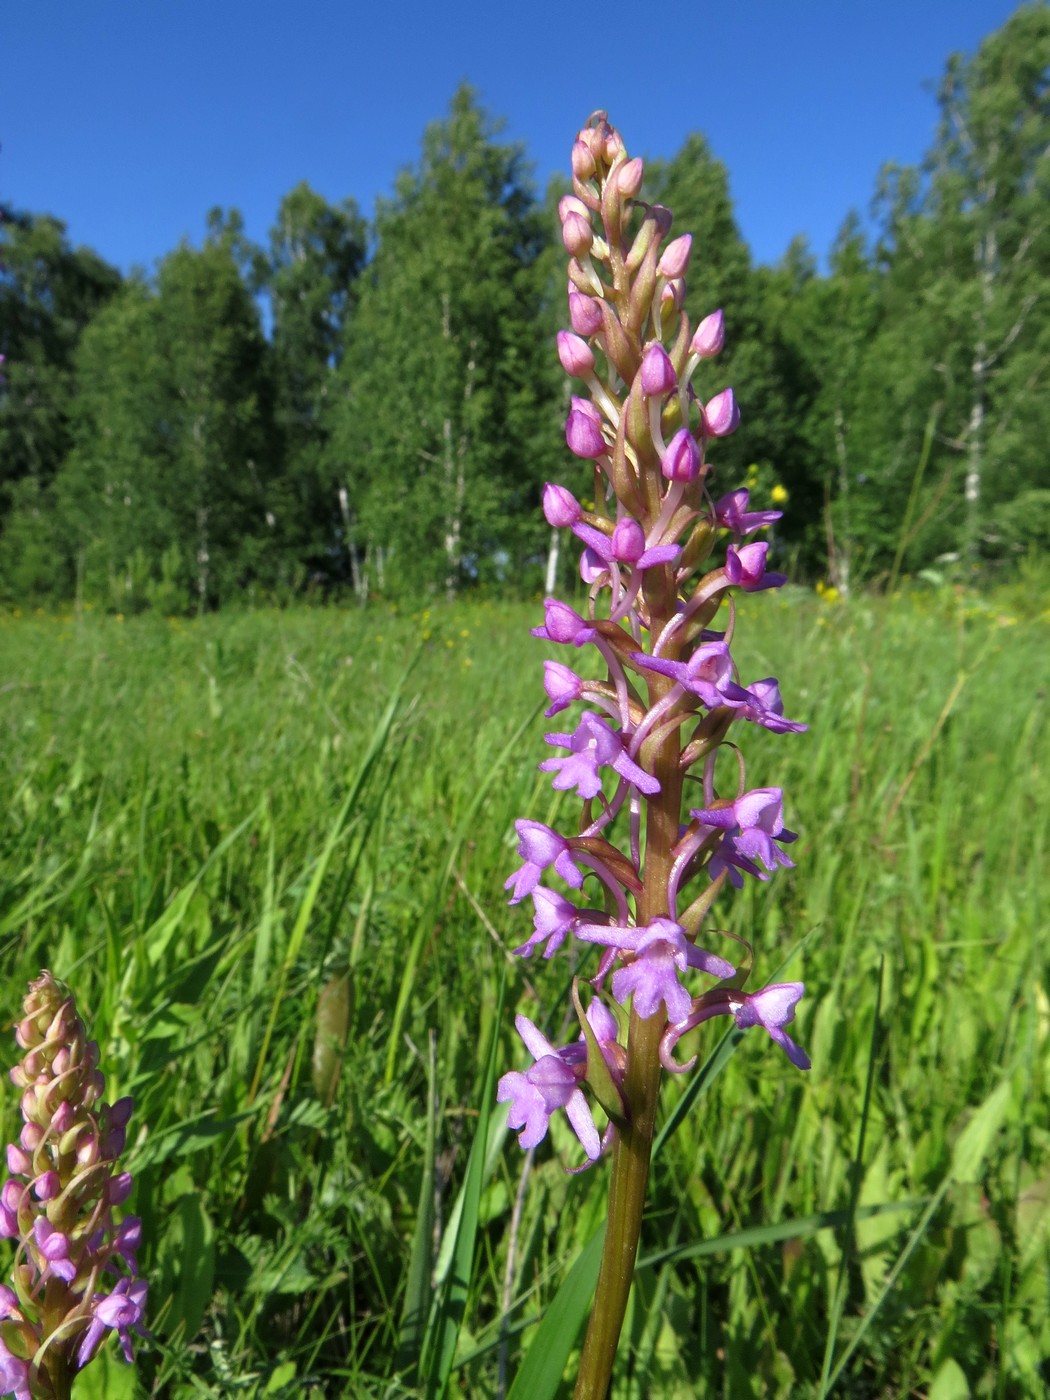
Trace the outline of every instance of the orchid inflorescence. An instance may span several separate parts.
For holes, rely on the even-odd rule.
[[[18,1141],[7,1146],[8,1178],[0,1191],[0,1235],[18,1241],[10,1287],[0,1286],[0,1393],[24,1400],[67,1400],[73,1376],[92,1360],[107,1332],[116,1332],[126,1359],[132,1361],[131,1334],[146,1335],[142,1323],[148,1284],[137,1276],[136,1252],[141,1238],[141,1221],[132,1215],[116,1223],[112,1209],[127,1200],[132,1186],[131,1174],[117,1170],[132,1106],[130,1097],[107,1103],[97,1044],[89,1040],[71,993],[46,970],[29,987],[15,1036],[24,1056],[11,1072],[11,1080],[21,1091],[22,1130]]]
[[[534,635],[568,650],[595,648],[604,664],[606,679],[588,680],[559,660],[544,663],[549,717],[580,701],[588,707],[573,729],[546,734],[546,744],[563,752],[540,763],[556,788],[583,799],[578,832],[568,837],[533,819],[516,822],[521,865],[507,882],[513,904],[532,897],[535,931],[516,951],[527,958],[539,947],[549,959],[569,938],[601,950],[587,1010],[573,987],[582,1034],[566,1046],[554,1047],[526,1015],[515,1024],[535,1063],[501,1077],[498,1094],[525,1149],[545,1138],[552,1113],[562,1108],[592,1162],[636,1114],[630,1066],[633,1055],[649,1054],[653,1072],[688,1070],[674,1055],[679,1040],[708,1018],[731,1014],[739,1028],[761,1024],[803,1070],[810,1062],[786,1032],[804,988],[790,982],[744,992],[745,970],[697,943],[701,926],[721,889],[793,865],[782,848],[796,839],[784,824],[782,790],[747,787],[745,762],[729,735],[748,722],[779,734],[807,728],[785,717],[777,681],[770,677],[742,684],[731,652],[736,626],[735,592],[754,593],[786,582],[767,568],[768,542],[752,538],[781,517],[778,511],[751,510],[745,488],[713,497],[707,447],[736,429],[740,414],[730,387],[702,401],[691,378],[724,347],[725,319],[716,309],[693,328],[683,306],[691,236],[669,237],[671,213],[639,199],[643,168],[602,113],[595,113],[572,147],[573,192],[558,207],[569,261],[570,330],[558,334],[558,354],[565,373],[586,384],[590,397],[573,397],[565,431],[569,450],[594,464],[593,510],[560,485],[545,486],[542,507],[550,525],[570,530],[583,546],[579,570],[588,593],[584,614],[551,597]],[[625,1043],[620,1018],[603,999],[607,981],[616,1007],[632,1009]],[[598,1132],[585,1087],[610,1118],[604,1137]],[[691,973],[717,980],[703,991],[690,988]],[[694,801],[682,798],[687,774],[700,785]],[[545,883],[554,875],[573,897]],[[721,631],[711,626],[724,608]]]

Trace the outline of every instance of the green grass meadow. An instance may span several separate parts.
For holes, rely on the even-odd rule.
[[[570,959],[511,959],[532,927],[528,906],[508,909],[501,884],[515,865],[515,817],[555,822],[572,810],[536,769],[544,748],[538,604],[474,603],[409,615],[379,608],[241,612],[189,620],[0,616],[0,755],[8,813],[0,834],[3,1066],[15,1061],[12,1026],[26,982],[45,966],[70,983],[100,1048],[110,1096],[135,1096],[129,1143],[153,1337],[133,1371],[108,1354],[78,1381],[77,1396],[386,1396],[505,1394],[567,1274],[602,1222],[607,1168],[569,1175],[580,1155],[565,1124],[527,1156],[494,1113],[492,1077],[525,1061],[512,1016],[522,1009],[554,1036],[568,1036]],[[697,1046],[704,1072],[672,1081],[614,1397],[1041,1397],[1050,1385],[1050,1010],[1046,918],[1050,761],[1046,718],[1050,628],[946,593],[832,603],[792,590],[741,600],[734,652],[746,681],[778,674],[788,715],[811,724],[805,736],[741,733],[751,786],[782,785],[797,868],[720,900],[712,922],[754,942],[755,980],[804,979],[797,1038],[814,1060],[802,1075],[767,1037],[708,1023]],[[17,1094],[0,1095],[2,1141],[18,1137]],[[571,1287],[560,1295],[561,1341],[539,1345],[560,1366]]]

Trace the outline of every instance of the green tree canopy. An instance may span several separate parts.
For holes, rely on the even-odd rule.
[[[282,555],[283,487],[277,475],[268,356],[257,309],[228,245],[218,239],[198,251],[184,244],[160,265],[155,289],[133,284],[95,319],[83,337],[77,361],[78,390],[72,406],[76,445],[55,486],[60,513],[71,551],[90,580],[127,577],[129,591],[138,587],[136,560],[143,556],[155,574],[163,557],[167,583],[202,606],[210,606],[254,579],[274,577]]]
[[[32,477],[37,492],[48,487],[69,447],[68,407],[71,391],[73,358],[79,334],[95,312],[118,290],[120,274],[89,249],[71,247],[64,224],[56,218],[0,209],[0,353],[5,357],[0,394],[0,527],[18,484]]]
[[[399,176],[394,198],[377,209],[377,251],[363,279],[359,308],[350,326],[333,413],[334,459],[347,493],[350,540],[359,569],[372,568],[372,582],[388,590],[429,584],[453,593],[466,578],[496,575],[520,556],[524,539],[537,540],[525,506],[536,497],[536,475],[527,451],[541,374],[537,373],[536,329],[541,291],[536,266],[544,235],[519,147],[496,143],[496,128],[464,86],[454,96],[448,118],[426,129],[420,166]]]

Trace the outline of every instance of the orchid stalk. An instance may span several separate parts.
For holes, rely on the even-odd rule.
[[[69,1400],[74,1376],[93,1359],[108,1332],[116,1332],[126,1359],[132,1361],[131,1334],[146,1335],[142,1323],[148,1285],[137,1274],[136,1255],[142,1224],[134,1215],[117,1222],[112,1211],[130,1196],[132,1175],[117,1170],[132,1106],[130,1097],[107,1103],[97,1044],[89,1040],[71,993],[46,970],[29,987],[15,1035],[24,1056],[11,1072],[11,1080],[21,1091],[21,1137],[7,1147],[8,1178],[0,1191],[0,1235],[18,1242],[10,1286],[0,1286],[0,1393],[21,1400]]]
[[[740,970],[700,934],[716,899],[725,889],[793,865],[783,848],[796,838],[784,823],[782,790],[750,787],[735,735],[749,723],[779,734],[807,728],[785,717],[777,681],[770,677],[743,684],[733,657],[737,596],[780,586],[786,579],[767,569],[768,543],[751,538],[781,516],[776,511],[753,511],[743,488],[714,497],[708,449],[740,423],[732,388],[701,398],[692,377],[724,347],[724,316],[716,309],[693,328],[683,308],[690,235],[669,239],[671,214],[641,200],[642,161],[629,158],[621,136],[600,111],[579,134],[572,151],[573,191],[559,207],[569,266],[569,330],[558,333],[558,356],[567,374],[585,383],[590,397],[573,397],[566,427],[568,449],[594,465],[593,510],[557,484],[545,487],[542,507],[550,525],[571,530],[583,547],[579,570],[588,594],[584,613],[551,597],[535,635],[571,652],[588,646],[599,653],[606,676],[587,680],[562,661],[544,665],[549,717],[583,703],[575,729],[547,733],[546,744],[563,752],[540,763],[558,791],[574,791],[582,803],[577,831],[565,836],[533,820],[516,822],[522,864],[507,882],[513,904],[532,897],[535,930],[516,952],[552,957],[570,937],[599,953],[586,1008],[575,981],[573,996],[582,1034],[557,1048],[522,1014],[515,1023],[534,1064],[503,1075],[497,1091],[524,1148],[534,1147],[546,1135],[552,1113],[564,1110],[590,1165],[609,1152],[612,1163],[607,1231],[596,1296],[576,1384],[577,1400],[602,1400],[608,1390],[636,1260],[662,1075],[690,1070],[674,1054],[680,1038],[714,1016],[732,1016],[739,1027],[762,1025],[800,1069],[810,1062],[786,1031],[805,988],[792,982],[744,992],[752,954]],[[608,1121],[602,1132],[595,1121],[595,1105]]]

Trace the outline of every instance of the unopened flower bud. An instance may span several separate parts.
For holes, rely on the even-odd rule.
[[[113,1175],[107,1182],[104,1191],[106,1201],[110,1206],[122,1204],[129,1196],[132,1188],[133,1180],[129,1171]]]
[[[722,437],[731,434],[739,426],[740,414],[732,388],[727,388],[712,398],[704,408],[704,419],[707,432],[713,437]]]
[[[786,580],[785,575],[766,571],[765,566],[769,544],[765,541],[757,541],[737,547],[731,544],[727,547],[725,571],[728,582],[741,587],[745,591],[758,591],[781,586]]]
[[[565,372],[573,377],[586,378],[593,373],[595,364],[594,355],[590,348],[582,338],[570,332],[561,331],[557,332],[557,344],[559,359]]]
[[[79,1165],[83,1167],[93,1166],[99,1159],[100,1153],[100,1144],[96,1130],[89,1128],[78,1137],[76,1149],[76,1158]],[[120,1134],[120,1147],[117,1152],[112,1154],[106,1153],[106,1157],[118,1155],[123,1146],[123,1130],[117,1128],[116,1132]]]
[[[685,294],[685,284],[683,279],[677,277],[665,283],[660,292],[660,304],[662,316],[666,317],[673,313],[681,310],[684,304]]]
[[[636,157],[622,164],[616,173],[616,183],[619,193],[626,198],[632,198],[637,195],[642,185],[644,170],[644,163],[641,157]]]
[[[724,344],[725,332],[723,311],[719,309],[702,320],[698,326],[691,342],[690,350],[702,359],[713,358],[721,352]]]
[[[645,551],[645,534],[639,522],[630,517],[624,517],[617,522],[613,531],[611,545],[613,557],[621,562],[632,564],[638,561]]]
[[[32,1161],[28,1154],[14,1144],[8,1144],[6,1152],[6,1156],[8,1171],[13,1175],[30,1175],[32,1171]]]
[[[578,257],[587,253],[593,244],[593,231],[590,221],[572,210],[562,221],[562,239],[564,247],[570,255]]]
[[[551,704],[545,712],[547,717],[551,717],[572,703],[581,698],[583,682],[580,677],[569,668],[555,661],[544,661],[544,687]]]
[[[34,1194],[39,1201],[46,1201],[54,1199],[61,1193],[61,1182],[58,1172],[54,1170],[48,1170],[43,1173],[34,1181],[33,1188]]]
[[[561,644],[571,644],[580,646],[591,640],[594,635],[594,629],[568,605],[549,597],[545,602],[545,614],[543,627],[531,629],[532,635]]]
[[[577,500],[566,488],[558,484],[548,483],[543,487],[542,506],[546,521],[554,528],[569,527],[580,518],[581,509]]]
[[[51,1126],[53,1131],[60,1136],[64,1134],[73,1125],[74,1117],[73,1105],[67,1101],[63,1101],[57,1107],[51,1116]]]
[[[569,294],[569,306],[570,318],[573,329],[577,334],[583,337],[595,335],[602,327],[602,310],[598,299],[587,296],[572,289]]]
[[[589,126],[581,129],[577,136],[577,144],[584,146],[586,150],[590,152],[592,159],[595,163],[604,158],[604,139],[597,128]]]
[[[671,481],[688,483],[696,479],[699,475],[702,463],[701,454],[694,437],[688,428],[681,428],[672,438],[661,459],[661,470],[664,477]]]
[[[641,369],[641,381],[643,393],[649,397],[661,396],[671,393],[677,386],[677,378],[670,358],[662,344],[654,342],[647,346],[642,358]]]
[[[45,1135],[44,1130],[39,1124],[29,1122],[24,1125],[20,1135],[20,1144],[26,1152],[33,1153],[40,1145]]]
[[[590,402],[574,396],[566,425],[566,442],[573,454],[585,460],[593,460],[603,455],[608,449],[602,430],[600,417]]]
[[[575,213],[589,222],[589,211],[583,201],[573,194],[565,194],[558,202],[558,217],[560,222],[564,223],[571,213]]]
[[[687,269],[691,251],[692,239],[691,234],[683,234],[670,242],[664,250],[657,267],[657,274],[668,279],[681,278]]]
[[[596,175],[596,166],[593,154],[587,144],[578,139],[573,146],[571,156],[571,162],[573,173],[582,183],[590,180]]]

